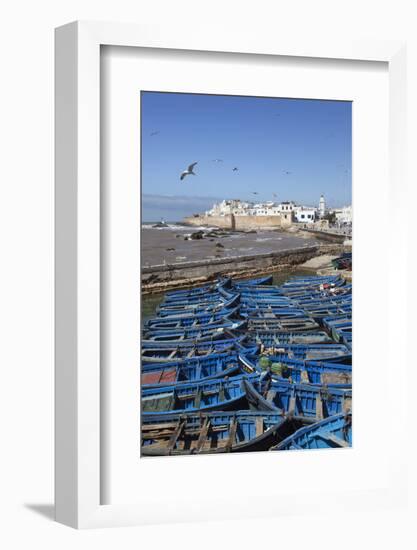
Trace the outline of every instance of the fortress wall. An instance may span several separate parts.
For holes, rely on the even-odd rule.
[[[236,216],[232,215],[220,216],[210,216],[200,215],[202,216],[190,217],[184,218],[184,223],[191,225],[198,226],[202,225],[215,226],[224,229],[233,229],[242,231],[251,229],[274,228],[282,227],[284,220],[279,216]]]
[[[235,216],[235,229],[238,230],[256,229],[269,228],[278,228],[282,226],[281,216],[277,215],[278,216]]]
[[[218,227],[224,229],[234,229],[234,224],[233,215],[219,216],[209,216],[201,215],[203,216],[189,217],[184,218],[184,223],[191,225],[198,226],[205,225]]]

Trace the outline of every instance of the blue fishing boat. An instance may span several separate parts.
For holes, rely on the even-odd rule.
[[[271,356],[273,359],[278,361],[286,358],[307,361],[318,361],[337,362],[345,364],[351,364],[352,358],[351,350],[343,344],[284,344],[274,348]]]
[[[145,328],[151,330],[175,330],[190,327],[194,327],[206,325],[217,325],[229,319],[238,313],[238,307],[230,310],[215,312],[209,312],[176,316],[161,317],[150,319],[145,323]]]
[[[350,292],[349,294],[345,294],[333,296],[324,296],[310,295],[306,297],[302,298],[293,299],[292,302],[297,306],[303,308],[307,308],[314,307],[320,305],[334,305],[352,303],[352,295]]]
[[[313,417],[318,420],[336,414],[350,410],[352,395],[351,389],[303,384],[295,384],[281,380],[273,380],[265,396],[260,393],[259,381],[253,378],[242,381],[250,407],[259,410],[271,410],[298,416]]]
[[[178,297],[169,299],[165,298],[161,305],[165,307],[176,307],[186,305],[204,305],[223,300],[227,301],[231,300],[240,294],[236,291],[228,292],[220,288],[217,292],[202,296]]]
[[[343,287],[345,283],[344,279],[340,279],[333,282],[313,283],[306,285],[290,285],[282,289],[283,294],[288,297],[293,298],[311,295],[329,295],[341,293],[343,292]],[[342,291],[338,290],[342,287]]]
[[[277,445],[271,449],[272,451],[312,449],[347,448],[352,446],[352,415],[349,413],[341,413],[329,417],[311,425],[301,428]]]
[[[295,359],[270,357],[272,374],[273,379],[287,380],[297,384],[310,384],[327,386],[350,389],[351,388],[352,374],[352,366],[339,363],[316,361],[304,361]],[[239,356],[243,369],[250,374],[257,372],[259,375],[263,370],[259,365],[259,357],[242,354]]]
[[[291,292],[286,292],[285,294],[287,298],[291,299],[293,303],[297,303],[301,300],[316,300],[338,296],[347,296],[351,295],[351,287],[341,286],[343,287],[331,287],[330,289],[324,290],[315,289],[309,290],[295,290]]]
[[[212,339],[222,338],[224,333],[229,331],[240,330],[244,328],[246,321],[230,321],[224,321],[220,324],[202,325],[198,327],[192,327],[179,330],[149,330],[143,331],[142,345],[146,344],[146,342],[169,342],[179,344],[206,341]]]
[[[267,310],[274,312],[280,310],[301,309],[291,304],[281,302],[273,300],[248,300],[242,299],[240,306],[240,311],[243,313],[254,312],[258,311],[261,312],[267,312]]]
[[[230,286],[230,279],[223,278],[211,284],[200,287],[184,289],[182,289],[166,292],[165,297],[167,299],[179,297],[187,297],[200,296],[206,294],[215,293],[220,289],[226,286]]]
[[[301,332],[314,330],[320,328],[317,322],[308,317],[296,317],[292,318],[272,319],[262,318],[264,319],[250,318],[248,321],[248,331],[259,331],[261,330],[266,331],[289,332]]]
[[[349,314],[345,314],[330,316],[323,319],[323,323],[328,329],[342,327],[346,324],[352,323],[351,322],[351,313],[347,313]]]
[[[329,316],[336,315],[352,315],[352,308],[351,303],[347,305],[325,306],[320,306],[304,310],[314,319],[319,320]]]
[[[341,315],[337,315],[323,318],[321,321],[323,325],[331,334],[335,341],[349,341],[351,346],[352,324],[351,313],[349,314]]]
[[[232,286],[241,286],[243,287],[250,286],[271,285],[273,281],[273,277],[272,275],[268,275],[262,277],[250,279],[240,279],[232,280]]]
[[[307,287],[324,285],[329,284],[333,284],[335,285],[340,283],[344,284],[345,281],[338,275],[330,275],[326,276],[321,276],[299,277],[294,277],[287,281],[280,286],[284,289],[288,289],[298,287]]]
[[[200,302],[180,304],[174,304],[166,305],[162,304],[156,308],[157,315],[161,317],[174,316],[207,312],[212,311],[216,312],[230,309],[238,304],[240,298],[239,294],[235,294],[229,301],[219,295],[217,300],[206,302]]]
[[[310,344],[319,343],[328,344],[333,342],[332,338],[327,333],[323,331],[291,333],[292,332],[268,331],[258,330],[249,332],[246,340],[248,344],[262,344],[266,347],[272,347],[279,346],[283,344]]]
[[[267,308],[271,307],[276,308],[281,308],[300,307],[295,303],[286,297],[277,296],[257,295],[246,295],[242,293],[240,297],[240,301],[242,309],[255,308]]]
[[[171,343],[154,343],[142,346],[142,353],[141,358],[142,364],[149,363],[162,363],[177,362],[196,357],[205,357],[209,355],[230,352],[256,354],[259,346],[256,344],[252,345],[248,343],[246,338],[243,336],[238,338],[222,339],[204,342],[180,345],[176,345]]]
[[[199,411],[203,412],[215,410],[237,410],[247,408],[245,388],[244,390],[243,383],[243,376],[238,376],[227,379],[218,379],[188,384],[181,384],[141,390],[142,418],[150,414],[164,414],[194,412]]]
[[[164,348],[179,349],[183,348],[191,350],[194,349],[203,349],[202,346],[214,346],[219,350],[221,347],[243,342],[249,342],[247,336],[241,332],[237,333],[226,330],[220,331],[216,331],[215,335],[211,339],[210,337],[202,341],[196,341],[192,339],[189,341],[185,341],[182,339],[175,341],[159,341],[143,339],[141,341],[141,346],[143,350],[152,349],[166,349]],[[248,346],[253,345],[252,341]]]
[[[351,349],[342,344],[329,343],[327,344],[283,344],[270,346],[269,348],[261,344],[261,353],[265,352],[266,349],[268,357],[278,361],[285,358],[304,360],[313,360],[337,362],[348,364],[351,364]]]
[[[291,307],[294,305],[286,299],[284,300],[279,297],[274,297],[262,296],[252,297],[248,298],[241,294],[240,304],[241,303],[242,310],[249,308],[260,308],[260,309],[269,307],[274,308],[286,308]]]
[[[295,308],[260,308],[250,307],[245,309],[241,309],[240,313],[242,317],[250,319],[265,319],[270,320],[285,318],[308,318],[304,310]]]
[[[168,304],[180,302],[183,302],[187,300],[194,301],[208,301],[219,297],[220,296],[218,288],[212,288],[203,292],[186,292],[184,291],[173,294],[165,294],[164,299],[164,303]]]
[[[213,354],[203,357],[197,357],[186,359],[176,362],[171,362],[155,364],[146,364],[142,366],[141,384],[143,388],[155,387],[163,385],[174,385],[184,383],[199,382],[204,380],[236,375],[241,373],[241,365],[239,357],[237,353],[226,352],[221,354]]]
[[[291,433],[293,428],[285,417],[275,412],[240,411],[226,412],[217,412],[200,414],[166,415],[150,415],[143,420],[141,435],[142,442],[141,451],[142,456],[157,456],[254,451],[264,451],[286,438],[286,434]]]
[[[286,299],[280,287],[276,286],[252,286],[254,287],[248,286],[243,287],[239,285],[234,288],[239,292],[240,292],[242,296],[254,297],[255,296],[272,296],[279,297],[283,299]]]

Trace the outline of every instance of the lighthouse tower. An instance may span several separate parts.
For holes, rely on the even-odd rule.
[[[319,214],[320,218],[323,218],[325,214],[326,208],[325,200],[323,194],[320,196],[319,205]]]

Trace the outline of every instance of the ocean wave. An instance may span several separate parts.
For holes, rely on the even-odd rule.
[[[186,226],[179,225],[173,224],[167,224],[166,226],[160,227],[153,227],[156,225],[156,221],[155,223],[144,224],[140,225],[142,230],[147,229],[169,230],[173,231],[174,230],[183,230],[190,229]]]
[[[153,227],[157,224],[155,223],[142,224],[140,229],[154,229],[172,231],[186,231],[190,233],[197,231],[212,231],[218,228],[213,227],[201,226],[189,226],[178,224],[168,224],[162,227]]]

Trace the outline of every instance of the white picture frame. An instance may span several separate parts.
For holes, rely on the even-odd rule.
[[[390,193],[395,204],[405,186],[404,166],[405,142],[405,43],[379,40],[363,41],[289,40],[266,35],[249,38],[244,32],[217,31],[214,36],[210,29],[195,29],[185,36],[173,29],[109,23],[76,22],[56,29],[56,520],[76,528],[129,525],[181,519],[181,511],[173,500],[167,501],[163,511],[156,513],[161,507],[161,501],[147,508],[133,504],[101,504],[101,423],[100,332],[101,328],[100,183],[100,46],[118,46],[279,56],[341,60],[378,61],[388,63],[389,79],[389,117]],[[406,479],[400,476],[392,476],[387,481],[384,491],[369,489],[351,496],[351,506],[362,506],[404,498]],[[238,507],[231,515],[225,514],[218,502],[216,515],[214,507],[195,511],[191,519],[223,517],[238,517],[242,510]],[[405,318],[405,302],[390,303],[391,313]],[[312,494],[309,499],[320,509],[327,495]],[[287,500],[286,506],[275,506],[270,514],[282,513],[292,507]],[[393,412],[397,416],[400,424],[406,413],[405,406]],[[398,384],[400,394],[406,392],[406,376]],[[393,264],[399,265],[404,250],[397,248],[398,261],[391,257]],[[393,208],[392,217],[401,224],[399,210]],[[401,443],[396,455],[401,457]],[[398,433],[399,442],[405,434]]]

